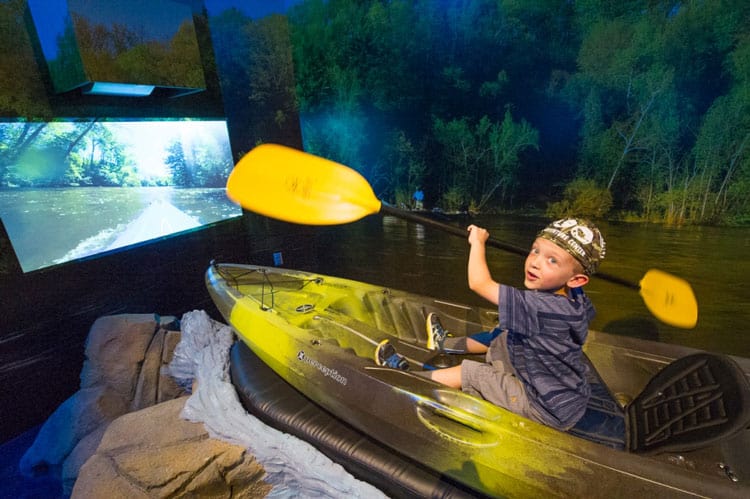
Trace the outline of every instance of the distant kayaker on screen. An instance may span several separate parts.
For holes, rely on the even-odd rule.
[[[586,378],[587,369],[582,349],[587,337],[589,324],[595,313],[594,308],[582,289],[605,256],[605,242],[598,228],[588,220],[577,218],[556,220],[539,232],[525,261],[524,291],[493,281],[486,261],[485,244],[490,235],[486,229],[473,225],[468,226],[470,250],[468,262],[468,284],[474,292],[498,306],[499,324],[494,330],[465,337],[449,337],[435,314],[429,314],[427,320],[428,348],[453,353],[486,353],[486,363],[464,359],[461,364],[451,367],[418,372],[438,382],[476,395],[513,412],[564,431],[574,426],[583,415],[590,395],[590,388]],[[403,369],[408,367],[408,362],[385,340],[376,349],[377,364]]]

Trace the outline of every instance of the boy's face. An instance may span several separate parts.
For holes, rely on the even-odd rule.
[[[525,287],[531,290],[551,290],[555,291],[567,286],[572,288],[582,286],[588,282],[588,277],[582,272],[580,264],[566,251],[554,243],[544,238],[536,238],[525,261],[525,268],[524,283]]]

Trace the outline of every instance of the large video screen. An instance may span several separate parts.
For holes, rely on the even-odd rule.
[[[0,215],[22,269],[27,272],[157,239],[241,215],[241,208],[226,198],[225,187],[233,162],[225,121],[102,121],[87,119],[46,122],[0,122]]]

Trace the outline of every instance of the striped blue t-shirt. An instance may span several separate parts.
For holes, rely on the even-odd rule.
[[[574,425],[584,414],[590,394],[590,388],[586,380],[587,367],[584,362],[582,349],[588,334],[588,326],[595,313],[594,308],[587,296],[578,288],[572,295],[566,296],[543,291],[521,290],[501,284],[499,294],[499,326],[508,331],[507,338],[508,355],[517,377],[523,382],[529,402],[544,422],[555,428],[566,429]]]

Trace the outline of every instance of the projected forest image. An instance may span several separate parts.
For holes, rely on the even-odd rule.
[[[29,271],[191,229],[210,223],[240,215],[242,211],[226,198],[224,186],[233,163],[224,121],[186,121],[102,122],[90,120],[77,122],[0,123],[0,214],[23,270]]]
[[[229,82],[250,90],[251,101],[274,109],[280,127],[294,102],[300,114],[305,150],[350,165],[365,175],[382,199],[410,206],[415,190],[424,189],[426,206],[451,210],[542,210],[550,214],[581,213],[593,216],[674,223],[736,223],[750,221],[750,3],[743,0],[689,1],[417,0],[411,1],[307,0],[288,8],[284,14],[258,17],[230,10],[210,18],[217,57],[233,50],[232,65],[244,79]],[[283,89],[277,76],[294,73]],[[294,95],[275,104],[267,96]],[[291,51],[291,59],[277,57],[283,49]]]
[[[415,207],[414,193],[421,192],[425,209],[487,213],[510,211],[556,216],[575,213],[600,218],[680,224],[747,224],[750,220],[750,2],[743,0],[628,1],[490,0],[363,0],[205,1],[207,26],[227,122],[221,152],[198,159],[207,145],[195,150],[163,141],[170,133],[152,133],[126,145],[122,133],[103,117],[55,122],[43,97],[27,29],[19,21],[24,0],[0,2],[0,39],[18,49],[0,57],[0,108],[9,121],[0,126],[1,216],[25,270],[49,265],[115,244],[112,227],[126,228],[153,200],[145,193],[169,192],[169,204],[195,218],[198,209],[180,206],[178,198],[188,190],[213,189],[218,211],[235,209],[219,193],[232,163],[228,139],[238,157],[263,141],[299,145],[313,153],[353,167],[366,177],[380,199],[402,206]],[[41,232],[28,218],[40,208],[59,211],[61,217],[81,212],[72,200],[51,200],[53,193],[77,196],[93,186],[114,196],[143,192],[116,212],[129,214],[92,232],[67,229],[65,242],[48,239],[67,219],[50,219]],[[36,200],[10,198],[35,189],[46,192]],[[24,257],[30,247],[44,247],[45,256]],[[201,224],[227,215],[201,213]],[[165,162],[166,167],[145,167],[151,161]],[[91,203],[116,206],[104,197]],[[48,244],[39,244],[39,233],[46,233]],[[137,156],[151,149],[150,159]]]
[[[29,9],[36,24],[41,46],[50,69],[50,77],[57,91],[64,92],[88,83],[101,82],[125,84],[160,85],[182,88],[185,92],[202,90],[205,84],[191,11],[187,6],[167,0],[132,0],[126,3],[95,0],[69,0],[65,1],[29,0]]]

